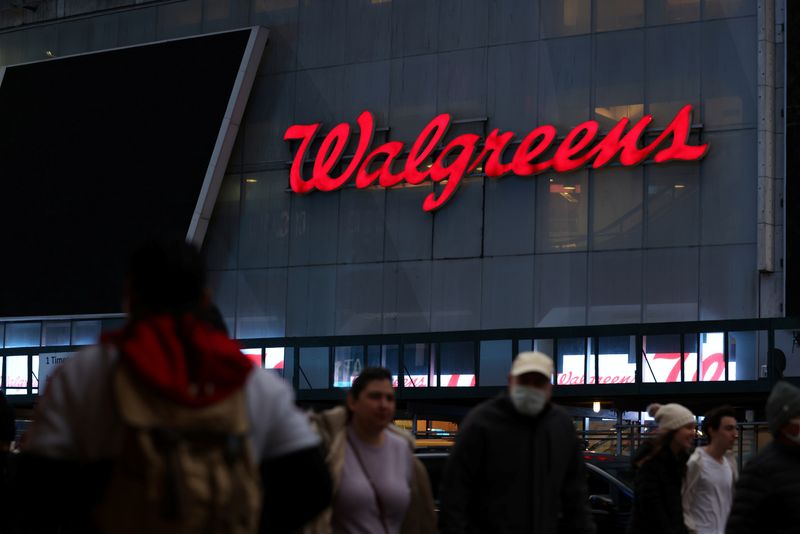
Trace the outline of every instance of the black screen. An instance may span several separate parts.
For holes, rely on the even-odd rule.
[[[250,34],[250,30],[224,33],[8,67],[0,87],[0,300],[0,317],[120,313],[122,284],[126,263],[133,246],[147,238],[163,234],[186,236]]]

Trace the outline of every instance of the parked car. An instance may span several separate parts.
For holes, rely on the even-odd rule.
[[[586,471],[588,490],[588,500],[597,528],[597,534],[614,534],[625,531],[632,511],[633,499],[633,491],[630,485],[614,474],[605,469],[606,465],[598,465],[605,461],[608,466],[620,471],[630,463],[623,458],[607,457],[602,461],[596,457],[586,460]],[[438,512],[439,492],[442,475],[449,453],[441,450],[419,449],[414,454],[426,467],[430,478]]]

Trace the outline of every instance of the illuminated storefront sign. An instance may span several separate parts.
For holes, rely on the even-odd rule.
[[[314,158],[311,177],[303,178],[303,166],[309,155],[309,149],[319,131],[321,123],[290,126],[285,132],[284,141],[301,141],[290,169],[290,186],[295,193],[306,194],[314,190],[335,191],[353,179],[357,188],[361,189],[376,185],[387,188],[403,183],[417,185],[429,180],[444,186],[425,197],[423,209],[430,212],[439,209],[452,197],[464,177],[483,165],[486,176],[497,178],[505,175],[532,176],[546,171],[569,172],[587,166],[597,169],[605,166],[617,158],[623,166],[633,166],[641,163],[652,154],[655,163],[699,160],[707,153],[708,144],[690,145],[688,139],[691,127],[691,105],[685,105],[665,128],[650,144],[644,144],[645,129],[654,119],[646,114],[629,129],[630,119],[622,118],[603,138],[599,137],[599,123],[591,120],[576,126],[558,143],[555,126],[545,125],[535,128],[522,139],[511,158],[504,157],[504,152],[514,137],[514,133],[494,130],[483,141],[477,134],[462,134],[449,141],[434,158],[451,123],[450,114],[437,115],[422,131],[405,157],[405,144],[399,141],[390,141],[370,150],[375,132],[375,119],[369,111],[362,112],[358,118],[358,139],[354,155],[338,175],[334,177],[334,170],[342,159],[350,140],[351,126],[346,123],[337,124],[324,138]],[[556,147],[551,159],[541,159],[551,147]],[[406,162],[395,172],[403,157]]]

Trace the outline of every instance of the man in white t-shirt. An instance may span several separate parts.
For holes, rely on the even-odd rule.
[[[683,488],[683,499],[684,521],[691,532],[699,534],[724,534],[727,520],[732,504],[734,485],[738,476],[737,466],[732,450],[738,438],[737,422],[734,409],[730,406],[723,406],[706,413],[702,426],[703,433],[710,442],[705,446],[697,447],[687,463],[687,470]]]

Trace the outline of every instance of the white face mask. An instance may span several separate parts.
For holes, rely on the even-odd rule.
[[[510,398],[516,410],[523,415],[532,416],[537,416],[543,409],[547,401],[545,394],[541,389],[530,386],[520,385],[515,385],[510,388]]]

